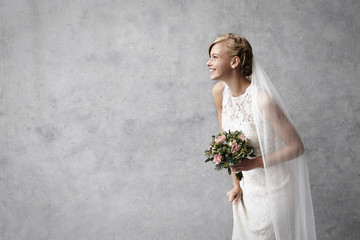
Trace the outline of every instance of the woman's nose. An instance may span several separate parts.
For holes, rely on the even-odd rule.
[[[210,66],[211,59],[209,59],[206,64],[208,66]]]

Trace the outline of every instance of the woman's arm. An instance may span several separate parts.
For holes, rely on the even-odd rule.
[[[221,130],[222,128],[222,99],[223,99],[222,95],[225,85],[224,81],[219,81],[221,82],[216,83],[213,88],[212,91],[213,97],[217,111],[218,115],[218,119],[220,127]],[[228,198],[231,203],[237,203],[238,199],[240,199],[242,195],[242,190],[240,186],[239,181],[236,176],[233,170],[231,173],[233,184],[233,188],[228,192],[227,193]]]
[[[212,93],[215,104],[217,111],[218,115],[218,119],[220,127],[221,130],[222,128],[222,98],[223,100],[222,93],[224,89],[225,85],[226,84],[222,81],[216,83],[212,89]]]
[[[263,91],[258,91],[257,103],[259,111],[264,118],[270,123],[272,129],[266,129],[266,131],[270,131],[274,130],[277,134],[282,140],[285,144],[285,146],[278,150],[274,152],[270,153],[265,153],[265,157],[267,166],[271,166],[283,162],[291,160],[303,154],[304,152],[304,148],[303,143],[299,135],[294,126],[288,119],[273,98]],[[251,170],[257,168],[264,168],[263,159],[264,155],[254,159],[248,159],[244,160],[240,163],[232,167],[232,170],[236,172],[241,171],[246,171]],[[266,135],[268,133],[264,132],[262,134]]]
[[[262,116],[266,118],[270,124],[272,128],[282,140],[285,144],[284,147],[272,153],[266,154],[266,161],[269,166],[282,162],[288,161],[293,159],[303,154],[304,152],[304,146],[302,141],[299,135],[294,126],[288,119],[284,113],[278,105],[273,98],[263,91],[259,91],[257,99],[258,108]],[[267,131],[271,131],[268,128]]]
[[[221,130],[222,128],[222,104],[223,96],[222,96],[225,85],[226,84],[222,81],[221,81],[217,83],[216,83],[213,88],[212,91],[213,97],[217,111],[218,115],[218,119],[220,127]],[[239,181],[236,176],[234,171],[232,171],[233,186],[236,187],[240,187],[239,185]]]

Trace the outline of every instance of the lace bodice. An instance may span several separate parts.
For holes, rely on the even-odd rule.
[[[223,103],[222,108],[223,106],[222,114],[227,118],[232,121],[234,121],[240,123],[250,122],[254,122],[254,118],[253,114],[251,110],[252,100],[252,96],[250,93],[252,86],[250,83],[250,86],[246,89],[245,93],[237,97],[233,97],[228,86],[226,84],[223,93]]]
[[[255,149],[256,156],[260,156],[261,154],[260,146],[255,123],[254,119],[253,98],[255,89],[252,83],[246,90],[245,93],[237,97],[233,97],[229,88],[225,83],[225,87],[223,91],[222,112],[222,127],[224,131],[233,131],[237,130],[242,131],[247,138],[251,140],[251,144]],[[265,175],[263,169],[253,169],[255,170],[243,172],[244,176],[244,181],[247,182],[249,181],[254,189],[260,189],[259,194],[266,187],[265,182]]]
[[[252,91],[254,91],[252,83],[246,90],[245,93],[237,97],[233,97],[230,90],[226,84],[223,91],[222,112],[222,128],[226,131],[231,130],[229,131],[241,130],[246,137],[251,140],[254,147],[258,156],[260,152],[259,143],[256,130],[256,126],[254,120],[254,114],[252,110],[253,96]]]

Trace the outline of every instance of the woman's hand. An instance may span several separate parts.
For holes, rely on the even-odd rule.
[[[237,186],[238,187],[234,187],[229,191],[228,191],[226,195],[228,196],[230,204],[231,203],[237,204],[235,203],[239,202],[237,201],[242,198],[242,191],[241,187]]]
[[[237,172],[243,171],[247,171],[258,168],[263,168],[263,161],[261,156],[253,159],[246,159],[242,160],[242,162],[231,167],[232,171]]]

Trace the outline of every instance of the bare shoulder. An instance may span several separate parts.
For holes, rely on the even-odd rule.
[[[212,93],[214,98],[218,98],[221,97],[222,99],[222,93],[225,86],[225,82],[224,81],[220,81],[214,85],[212,89]]]
[[[273,113],[280,113],[281,111],[281,110],[276,101],[267,91],[259,89],[257,93],[257,106],[261,113],[269,113],[268,116],[273,115],[275,114]]]
[[[225,85],[225,82],[221,81],[220,81],[213,86],[212,91],[213,98],[219,115],[220,113],[221,115],[222,108],[222,104],[223,98],[222,93],[224,89]],[[219,120],[220,121],[220,125],[221,125],[221,121]]]
[[[271,106],[271,105],[275,104],[274,100],[267,91],[266,91],[262,89],[258,89],[257,94],[257,100],[258,106],[262,108]]]

